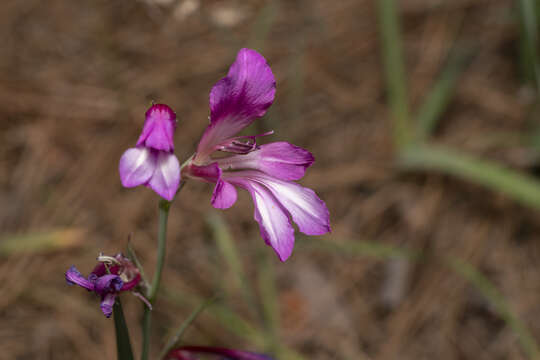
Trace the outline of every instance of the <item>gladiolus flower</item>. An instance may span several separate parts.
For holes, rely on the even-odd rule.
[[[276,142],[259,146],[255,143],[257,137],[271,134],[273,132],[252,136],[236,136],[240,131],[262,116],[273,102],[275,94],[275,84],[274,75],[262,55],[251,49],[241,49],[227,76],[216,83],[210,93],[210,123],[206,129],[198,145],[196,153],[182,171],[185,176],[215,184],[211,203],[215,208],[224,209],[231,207],[237,199],[237,186],[250,192],[255,207],[254,218],[259,223],[261,235],[267,244],[274,249],[281,261],[285,261],[291,254],[294,244],[294,231],[290,218],[297,224],[300,231],[308,235],[321,235],[331,231],[329,221],[329,212],[324,202],[310,189],[301,186],[293,181],[302,179],[307,168],[313,164],[314,158],[309,151],[285,142]],[[213,157],[217,150],[228,154],[227,156]]]
[[[120,160],[119,170],[122,186],[129,188],[144,185],[152,189],[160,196],[170,201],[174,198],[180,184],[180,167],[178,159],[173,153],[174,149],[173,137],[176,126],[176,115],[169,106],[162,104],[155,104],[150,107],[146,113],[146,120],[135,148],[131,148],[124,152]]]
[[[216,355],[216,359],[239,360],[272,360],[271,358],[265,355],[255,353],[224,348],[200,346],[183,346],[170,352],[167,359],[186,360],[197,360],[199,359],[198,355],[204,354],[209,355]]]
[[[101,297],[101,309],[105,316],[109,318],[112,313],[116,297],[121,292],[133,290],[139,283],[141,279],[139,271],[128,258],[118,253],[115,257],[101,256],[97,259],[101,260],[86,279],[73,265],[65,273],[66,282],[70,285],[78,285],[90,291],[92,291]],[[109,263],[108,270],[104,262]]]

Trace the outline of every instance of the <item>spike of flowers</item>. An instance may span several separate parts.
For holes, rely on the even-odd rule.
[[[177,158],[174,154],[174,147],[173,138],[176,125],[176,115],[169,106],[162,104],[155,104],[150,107],[146,113],[146,120],[135,148],[131,148],[124,152],[120,160],[119,171],[122,185],[129,188],[144,185],[152,189],[160,196],[170,201],[174,198],[180,184],[180,166]]]
[[[224,348],[200,346],[183,346],[170,352],[167,359],[186,360],[197,360],[199,359],[198,355],[204,354],[211,355],[216,355],[216,359],[239,360],[273,360],[268,356],[255,353]]]
[[[86,279],[73,265],[65,273],[66,282],[70,285],[77,285],[95,293],[101,297],[101,309],[106,317],[110,317],[112,313],[115,300],[117,295],[121,292],[133,290],[139,283],[141,279],[139,271],[129,259],[118,253],[115,257],[102,256],[106,262],[110,264],[110,266],[100,261]]]
[[[237,199],[236,187],[243,188],[251,194],[255,207],[254,218],[259,223],[261,235],[267,244],[274,249],[281,261],[285,261],[291,254],[294,244],[294,231],[289,217],[298,225],[300,231],[308,235],[321,235],[331,231],[329,220],[329,213],[325,204],[312,190],[301,186],[293,181],[303,177],[307,168],[313,164],[315,158],[309,151],[285,142],[275,142],[260,146],[256,145],[256,136],[236,136],[240,131],[262,116],[273,102],[276,90],[274,76],[264,57],[254,50],[248,49],[241,49],[227,76],[216,83],[210,93],[210,123],[206,129],[198,145],[196,153],[182,171],[185,176],[215,184],[211,203],[215,208],[224,209],[231,207]],[[227,152],[228,156],[216,158],[211,156],[218,151]]]

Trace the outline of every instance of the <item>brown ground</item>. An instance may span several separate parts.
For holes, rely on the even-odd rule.
[[[204,1],[190,10],[198,1],[153,0],[135,1],[4,0],[0,14],[0,228],[5,242],[15,234],[46,234],[55,229],[56,250],[33,251],[28,238],[18,241],[15,250],[3,251],[0,260],[0,359],[115,359],[113,323],[100,314],[97,300],[83,291],[66,285],[62,274],[72,263],[87,274],[98,252],[113,253],[124,248],[128,233],[134,232],[135,245],[149,273],[155,260],[156,196],[147,189],[125,190],[120,184],[116,166],[123,151],[134,144],[151,100],[167,103],[177,112],[180,122],[176,137],[176,152],[181,159],[188,158],[207,123],[209,89],[224,75],[239,48],[246,46],[258,48],[271,64],[278,83],[277,99],[268,116],[257,127],[276,130],[273,139],[285,140],[311,150],[318,159],[303,182],[325,199],[331,212],[333,234],[326,239],[339,245],[364,240],[419,249],[434,256],[451,255],[467,261],[485,274],[504,295],[512,312],[526,325],[536,339],[540,339],[540,251],[538,213],[481,187],[436,174],[404,174],[396,170],[383,80],[374,0],[307,0],[270,2],[262,1]],[[311,359],[526,359],[515,333],[478,289],[436,260],[419,263],[360,256],[343,256],[298,245],[291,260],[281,265],[260,239],[248,195],[242,194],[234,208],[220,213],[228,224],[253,282],[261,250],[269,256],[277,277],[280,312],[279,342]],[[534,171],[535,154],[511,135],[531,132],[527,91],[520,83],[517,62],[517,29],[513,1],[507,0],[400,1],[411,101],[417,106],[431,87],[452,45],[463,41],[474,49],[474,57],[461,77],[456,94],[437,131],[435,141],[527,171]],[[170,292],[208,297],[219,286],[232,288],[219,270],[222,262],[204,220],[215,212],[210,206],[211,186],[189,182],[172,208],[164,284]],[[189,342],[266,350],[241,336],[233,334],[206,312],[186,336]],[[162,295],[154,318],[153,349],[157,350],[165,335],[194,309]],[[136,346],[141,338],[135,328],[141,309],[135,298],[127,295],[124,302]],[[236,295],[228,303],[240,315],[256,321]]]

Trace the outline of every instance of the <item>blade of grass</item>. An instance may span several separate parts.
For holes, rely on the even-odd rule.
[[[188,317],[179,327],[174,334],[169,340],[165,346],[160,354],[160,358],[164,359],[174,348],[179,346],[183,335],[189,326],[193,323],[200,313],[213,303],[217,298],[215,296],[201,303]]]
[[[274,255],[266,250],[258,252],[258,286],[261,300],[264,319],[264,324],[267,335],[267,348],[266,352],[271,352],[275,358],[280,358],[278,340],[279,318],[279,303],[277,297],[277,292],[275,278],[274,267],[272,262],[272,258],[269,257]]]
[[[267,342],[265,332],[259,329],[243,317],[239,315],[226,305],[215,303],[208,308],[206,312],[211,314],[227,331],[247,341],[257,348],[264,348]],[[184,291],[181,295],[172,289],[164,288],[165,297],[181,306],[187,306],[192,307],[200,304],[202,299],[193,294],[186,294]],[[279,345],[280,360],[304,360],[303,356],[291,349],[285,346]]]
[[[537,11],[538,6],[534,0],[518,0],[520,27],[521,32],[519,40],[521,64],[523,75],[527,81],[532,82],[537,90],[540,88],[540,71],[538,61],[538,30]]]
[[[116,339],[117,347],[117,360],[133,360],[134,358],[131,345],[129,333],[125,319],[121,303],[118,296],[113,307],[113,315],[115,326]]]
[[[468,281],[487,298],[494,307],[496,311],[516,335],[524,351],[530,359],[540,359],[540,354],[538,345],[532,335],[521,321],[512,313],[508,304],[503,296],[491,282],[480,272],[471,265],[459,259],[453,258],[447,258],[446,262],[449,267]]]
[[[433,132],[444,111],[445,111],[453,96],[457,80],[462,72],[469,57],[469,53],[456,50],[454,54],[450,56],[447,64],[442,72],[420,108],[416,117],[416,130],[417,140],[421,142],[425,141]]]
[[[491,161],[483,160],[445,148],[439,146],[429,145],[422,145],[407,149],[401,154],[399,159],[400,163],[405,169],[438,171],[444,173],[479,184],[493,190],[507,195],[522,204],[536,209],[540,209],[540,182],[529,176],[499,165]]]
[[[402,53],[399,18],[397,14],[396,3],[394,0],[377,0],[378,8],[378,16],[382,50],[382,57],[388,92],[389,101],[394,123],[394,141],[396,146],[400,148],[407,145],[410,141],[411,134],[405,74],[405,65]]]
[[[530,359],[538,359],[540,354],[538,344],[527,328],[518,317],[514,315],[504,297],[498,290],[492,282],[473,266],[455,257],[447,256],[442,258],[442,263],[473,286],[493,305],[495,310],[517,337],[524,351]],[[391,257],[399,257],[406,258],[413,261],[422,261],[425,255],[420,252],[409,250],[405,248],[372,242],[351,240],[337,242],[335,238],[331,241],[327,240],[300,239],[299,245],[324,251],[337,253],[343,255],[370,256],[376,258],[383,259]]]
[[[234,284],[235,287],[241,289],[244,299],[254,313],[262,317],[261,312],[257,303],[255,300],[255,295],[245,274],[241,260],[227,225],[220,215],[213,213],[207,217],[207,223],[211,229],[218,248],[225,262],[226,267],[231,271]],[[223,289],[225,292],[228,298],[230,298],[230,294],[226,293],[228,289]]]
[[[252,35],[249,41],[248,40],[249,47],[257,50],[262,53],[263,52],[265,43],[269,33],[276,19],[279,12],[279,0],[269,0],[263,7],[259,12],[253,25],[251,33]]]
[[[6,256],[23,253],[39,253],[60,250],[76,246],[81,244],[84,237],[84,231],[76,228],[66,228],[57,230],[8,235],[0,237],[0,255]]]

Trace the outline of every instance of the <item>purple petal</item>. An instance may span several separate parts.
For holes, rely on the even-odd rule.
[[[161,150],[169,152],[174,150],[174,145],[173,138],[176,125],[176,115],[170,107],[164,104],[155,104],[148,109],[146,113],[146,120],[141,134],[136,145],[148,147],[157,150]]]
[[[211,201],[214,208],[222,209],[226,209],[231,207],[235,203],[237,199],[237,192],[234,186],[227,182],[221,179],[219,179],[215,186]]]
[[[215,183],[221,178],[222,171],[219,167],[217,161],[208,165],[202,166],[191,164],[184,168],[185,173],[190,177],[194,177],[206,182]]]
[[[159,151],[157,157],[155,171],[146,185],[151,188],[159,195],[167,200],[171,201],[174,197],[178,189],[180,181],[180,165],[177,158],[174,154],[161,151]]]
[[[240,178],[235,178],[230,181],[244,188],[250,192],[255,207],[254,214],[254,218],[259,224],[261,237],[265,240],[266,244],[272,247],[282,262],[291,256],[294,245],[294,230],[290,222],[286,211],[273,194],[258,183]]]
[[[265,355],[256,353],[231,349],[217,347],[197,346],[183,346],[179,348],[172,351],[168,356],[169,359],[173,358],[181,360],[186,359],[191,359],[193,355],[202,354],[209,354],[218,355],[227,359],[234,360],[273,360],[270,357]]]
[[[113,311],[113,307],[115,302],[116,294],[114,293],[108,293],[102,297],[102,300],[100,306],[102,311],[104,315],[108,318],[110,317]]]
[[[312,154],[306,150],[286,142],[275,142],[260,146],[260,148],[245,155],[237,155],[224,158],[217,160],[222,168],[234,170],[249,169],[255,169],[282,180],[297,180],[303,177],[307,168],[313,164],[314,158]]]
[[[120,277],[121,276],[111,274],[107,274],[100,277],[96,280],[95,285],[95,292],[103,296],[109,293],[114,293],[119,292],[123,285],[123,282]]]
[[[230,68],[227,76],[216,83],[210,92],[210,124],[207,128],[198,146],[196,158],[205,158],[214,151],[216,146],[233,136],[252,122],[255,118],[263,116],[268,108],[273,102],[275,94],[275,80],[271,70],[263,56],[253,50],[244,48],[240,50],[235,61]]]
[[[277,179],[263,173],[256,171],[241,171],[237,172],[227,173],[227,180],[234,184],[237,178],[243,178],[260,183],[266,187],[284,207],[292,217],[293,221],[297,224],[300,231],[308,235],[321,235],[331,231],[329,220],[329,212],[324,202],[317,196],[313,190],[301,186],[296,183]],[[235,179],[229,179],[232,175]]]
[[[157,158],[156,154],[146,147],[130,148],[123,154],[120,160],[119,168],[120,178],[123,186],[129,188],[141,185],[147,183],[154,173],[156,166]]]
[[[72,266],[66,271],[65,276],[66,280],[69,285],[78,285],[90,291],[94,290],[94,283],[91,281],[85,278],[75,267],[76,266]]]

